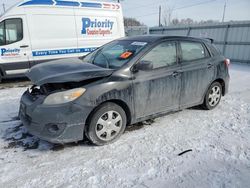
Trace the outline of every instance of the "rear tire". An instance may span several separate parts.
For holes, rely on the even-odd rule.
[[[115,141],[121,136],[125,129],[126,128],[127,120],[125,111],[118,105],[114,103],[110,102],[107,102],[98,107],[91,116],[89,121],[86,126],[86,130],[85,133],[88,139],[94,144],[100,146],[111,143]]]
[[[222,87],[220,83],[219,82],[215,82],[213,83],[212,83],[208,89],[206,94],[204,100],[202,107],[207,110],[211,110],[215,108],[219,103],[221,99],[222,95]]]

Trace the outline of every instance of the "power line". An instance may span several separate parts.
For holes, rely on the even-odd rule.
[[[136,16],[136,18],[144,17],[158,14],[158,12],[154,12],[154,13],[147,14],[139,16]]]
[[[200,5],[210,3],[215,1],[217,0],[209,0],[211,1],[202,2],[190,5],[176,8],[173,9],[173,11],[181,9],[188,8]],[[155,12],[147,14],[144,15],[136,16],[136,18],[144,17],[158,14],[158,12]]]
[[[209,0],[211,1],[202,2],[190,5],[177,8],[173,9],[175,10],[184,9],[184,8],[188,8],[200,5],[210,3],[215,1],[217,0]]]
[[[131,11],[129,10],[134,10],[140,8],[149,7],[153,5],[157,4],[164,1],[166,2],[169,0],[162,0],[152,3],[144,5],[141,5],[136,7],[124,9],[124,11],[128,10]]]

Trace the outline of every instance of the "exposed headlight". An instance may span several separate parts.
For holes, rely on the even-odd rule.
[[[43,103],[44,104],[51,105],[56,104],[60,104],[69,102],[74,100],[80,97],[86,90],[87,89],[81,88],[75,88],[77,89],[73,89],[61,92],[54,93],[46,97]]]

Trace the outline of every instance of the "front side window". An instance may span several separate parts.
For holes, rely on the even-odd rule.
[[[206,56],[205,50],[204,49],[201,43],[195,42],[181,42],[180,45],[181,45],[182,55],[182,60],[185,61],[189,61],[205,58]]]
[[[0,45],[6,45],[14,43],[19,41],[22,40],[23,36],[22,20],[18,18],[16,19],[8,19],[0,23]]]
[[[174,42],[163,42],[161,43],[155,47],[142,58],[142,61],[151,61],[153,64],[153,69],[169,66],[176,64],[176,43]]]

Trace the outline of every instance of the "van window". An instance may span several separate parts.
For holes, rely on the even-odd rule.
[[[205,50],[204,49],[201,43],[195,42],[181,42],[182,58],[183,61],[189,61],[205,58],[206,56]]]
[[[18,18],[14,18],[16,19],[8,19],[0,23],[0,45],[6,45],[14,43],[19,41],[22,40],[23,37],[23,33],[22,20]]]
[[[176,46],[175,42],[162,42],[151,50],[151,51],[144,56],[142,60],[149,61],[150,61],[153,63],[153,67],[154,69],[162,67],[170,66],[176,64]]]
[[[1,22],[0,25],[0,45],[4,45],[5,44],[4,31],[4,22]]]

